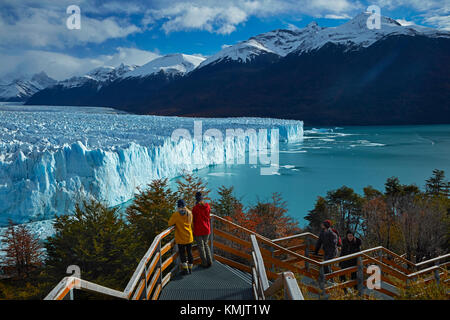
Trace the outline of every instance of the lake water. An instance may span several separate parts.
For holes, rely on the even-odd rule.
[[[205,179],[212,190],[212,198],[217,197],[217,188],[222,185],[234,186],[236,193],[246,205],[255,203],[258,197],[263,200],[269,199],[273,192],[280,192],[287,202],[290,215],[298,220],[301,226],[307,222],[302,218],[314,207],[317,196],[325,196],[327,191],[339,188],[344,185],[352,188],[360,194],[368,184],[383,191],[387,177],[397,176],[403,184],[416,184],[423,189],[426,179],[430,177],[433,169],[444,170],[450,176],[450,125],[434,125],[432,126],[392,126],[329,128],[313,129],[305,127],[305,140],[301,143],[280,145],[280,175],[262,176],[258,167],[249,165],[219,165],[198,171],[199,176]]]
[[[279,192],[287,203],[289,214],[296,219],[303,227],[306,222],[303,218],[313,207],[318,196],[325,196],[326,192],[345,185],[360,193],[368,184],[383,191],[386,179],[396,175],[404,185],[414,183],[423,188],[426,179],[431,176],[433,169],[444,170],[450,176],[450,125],[434,125],[432,126],[396,126],[328,128],[317,129],[305,127],[304,142],[280,145],[279,159],[280,163],[279,175],[264,176],[260,174],[260,167],[256,165],[217,165],[200,170],[196,173],[205,180],[212,191],[211,198],[217,198],[217,190],[221,185],[234,186],[236,195],[247,205],[254,204],[258,199],[269,200],[272,193]],[[0,104],[4,111],[17,108],[17,104]],[[73,112],[87,112],[82,108],[72,107]],[[99,110],[92,108],[92,112],[109,112],[109,109]],[[37,224],[39,229],[46,230],[46,226]],[[20,107],[36,111],[34,107]],[[131,202],[120,205],[123,209]],[[175,186],[175,178],[170,182]],[[65,109],[69,107],[55,107]]]

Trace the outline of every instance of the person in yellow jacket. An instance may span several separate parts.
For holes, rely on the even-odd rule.
[[[179,255],[182,266],[182,271],[184,275],[191,274],[192,270],[193,263],[192,248],[193,239],[192,224],[193,218],[192,213],[186,206],[184,200],[180,199],[177,203],[177,208],[178,210],[174,213],[172,215],[168,222],[169,226],[175,225],[175,243],[177,244],[178,248]]]

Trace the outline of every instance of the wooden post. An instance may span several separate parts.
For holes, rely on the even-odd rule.
[[[274,258],[274,249],[275,248],[271,247],[268,249],[272,252],[271,253],[272,258]],[[275,272],[275,266],[272,262],[270,270],[273,272]]]
[[[309,253],[310,241],[309,235],[306,236],[306,241],[305,256],[308,257],[309,257]],[[308,271],[309,271],[309,262],[305,262],[305,270]]]
[[[357,274],[357,285],[358,295],[362,296],[363,292],[364,277],[363,270],[363,261],[361,256],[360,255],[357,259],[357,267],[358,265]]]
[[[214,239],[214,217],[211,217],[210,222],[210,245],[211,257],[211,261],[214,261],[214,243],[213,245]]]
[[[159,261],[158,263],[160,272],[158,282],[161,286],[162,284],[162,263],[161,246],[161,241],[159,241],[158,246],[159,257]]]
[[[148,289],[147,278],[147,274],[148,268],[147,270],[147,265],[145,265],[143,273],[143,277],[145,289],[144,291],[145,295],[143,300],[147,300],[148,294]]]
[[[434,275],[437,285],[441,284],[440,283],[440,279],[439,270],[438,268],[434,270]],[[438,261],[436,261],[435,264],[435,266],[438,266],[439,265]]]
[[[325,297],[325,279],[324,266],[322,265],[321,264],[319,272],[319,276],[318,281],[320,294],[319,298],[321,298]]]

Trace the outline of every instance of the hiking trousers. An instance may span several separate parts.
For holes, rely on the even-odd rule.
[[[212,263],[212,257],[209,245],[208,246],[209,235],[204,235],[202,236],[195,236],[195,239],[197,243],[202,263],[202,266],[206,267],[211,265]]]
[[[333,259],[337,256],[336,255],[335,253],[326,253],[323,260],[325,261]],[[324,273],[327,274],[331,272],[331,265],[326,265],[328,266],[324,266]]]
[[[180,260],[182,264],[188,262],[188,264],[192,265],[193,263],[192,247],[192,243],[188,243],[190,244],[177,244],[179,253]]]

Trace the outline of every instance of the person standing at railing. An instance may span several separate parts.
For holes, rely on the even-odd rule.
[[[353,232],[349,230],[346,234],[346,236],[342,242],[341,257],[355,253],[361,251],[361,247],[362,243],[360,239],[354,236]],[[343,269],[355,266],[357,265],[357,259],[355,258],[340,262],[340,267]],[[351,275],[352,280],[356,279],[357,275],[356,272],[352,272]],[[346,281],[346,276],[342,275],[340,278],[341,281]]]
[[[325,220],[321,225],[322,229],[321,231],[315,247],[315,255],[318,255],[319,250],[323,247],[324,253],[324,261],[332,259],[336,257],[337,253],[337,249],[338,237],[336,233],[331,229],[331,220]],[[329,266],[324,266],[324,273],[329,273],[330,271]]]
[[[212,265],[212,257],[210,249],[208,243],[211,230],[210,229],[210,212],[211,210],[210,205],[203,200],[203,196],[201,192],[197,192],[195,196],[196,200],[196,204],[192,210],[193,216],[193,231],[196,242],[197,243],[203,267],[207,268]]]
[[[168,222],[169,226],[175,225],[175,242],[177,245],[182,268],[182,272],[185,276],[192,273],[193,259],[192,250],[193,236],[192,227],[193,217],[192,213],[186,206],[184,200],[181,199],[177,201],[177,211],[174,213],[172,215]]]

